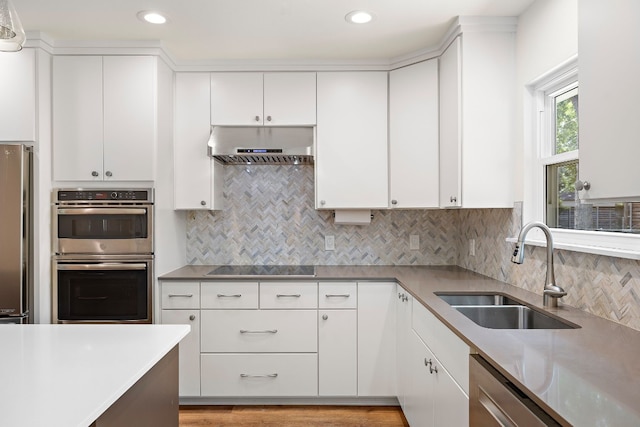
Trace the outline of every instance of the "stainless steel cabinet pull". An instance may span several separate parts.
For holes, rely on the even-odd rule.
[[[78,296],[77,299],[80,300],[105,300],[109,298],[106,296],[87,297]]]
[[[168,297],[170,298],[179,297],[192,298],[193,296],[193,294],[169,294]]]
[[[92,171],[91,175],[94,177],[100,176],[98,175],[100,174],[96,171]]]
[[[225,294],[217,294],[217,297],[220,298],[238,298],[242,296],[241,294],[233,294],[229,295]]]
[[[297,298],[301,297],[301,294],[277,294],[276,296],[277,298],[288,297]]]
[[[427,361],[426,357],[424,360],[425,366],[428,366],[429,368],[430,374],[437,373],[438,373],[437,366],[434,365],[432,360],[430,359]]]
[[[277,328],[272,330],[258,330],[254,331],[250,330],[240,330],[240,333],[243,334],[258,334],[267,333],[274,334],[278,332]]]
[[[260,116],[255,115],[257,116],[255,116],[255,121],[258,122],[260,121]]]
[[[196,316],[194,315],[190,315],[189,318],[189,320],[193,321],[194,319],[195,321]]]
[[[328,319],[328,315],[326,314],[325,313],[322,317],[323,320],[327,320]]]
[[[111,171],[106,171],[105,175],[108,177],[111,177],[113,175]]]
[[[346,298],[350,297],[350,294],[325,294],[325,297],[330,298],[337,298],[341,297],[342,298]]]
[[[271,374],[244,374],[240,374],[241,379],[242,378],[274,378],[278,377],[278,374],[277,373]]]

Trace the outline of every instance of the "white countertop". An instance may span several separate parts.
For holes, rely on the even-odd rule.
[[[87,427],[93,422],[189,333],[189,325],[0,325],[0,426],[42,427]]]

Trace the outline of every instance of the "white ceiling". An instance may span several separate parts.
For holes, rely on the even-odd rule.
[[[218,60],[375,60],[395,58],[437,45],[456,16],[518,16],[532,4],[535,0],[12,0],[26,31],[42,31],[56,40],[81,40],[98,41],[121,40],[160,40],[177,62],[193,62]],[[135,15],[142,10],[159,10],[169,16],[169,23],[161,26],[142,23]],[[363,9],[374,12],[376,18],[372,23],[365,25],[348,24],[343,18],[349,11]]]

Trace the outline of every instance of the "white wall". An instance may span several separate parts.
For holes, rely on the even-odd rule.
[[[525,86],[577,54],[578,50],[578,0],[537,0],[519,18],[516,47],[517,51],[516,103],[517,107],[516,116],[516,155],[515,200],[523,200],[525,185],[531,185],[526,178],[530,173],[531,162],[529,153],[524,150],[526,138],[530,138],[530,119],[531,115],[530,104]]]

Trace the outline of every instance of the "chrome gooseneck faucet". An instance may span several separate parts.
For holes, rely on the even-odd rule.
[[[543,306],[553,308],[558,306],[558,299],[566,295],[566,291],[562,288],[556,285],[555,280],[553,254],[553,242],[551,232],[548,226],[541,222],[534,222],[527,223],[520,231],[513,255],[511,261],[517,264],[523,264],[525,255],[525,238],[527,234],[532,228],[537,227],[541,229],[544,233],[546,238],[547,262],[547,269],[544,289],[543,292]]]

